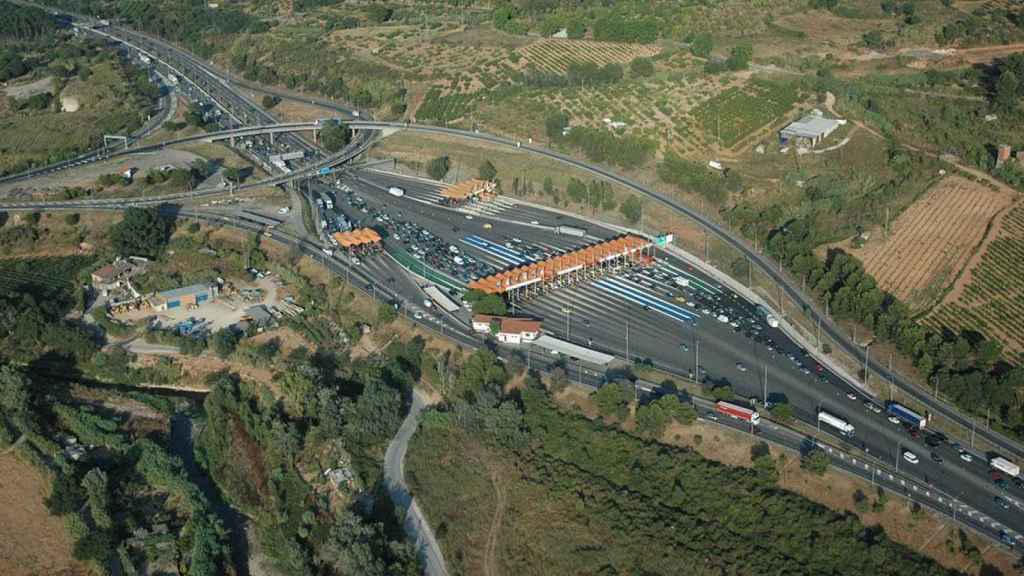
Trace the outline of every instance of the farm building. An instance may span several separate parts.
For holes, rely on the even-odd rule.
[[[218,290],[215,285],[202,283],[158,293],[149,298],[151,307],[159,312],[181,307],[196,306],[212,301],[216,298]]]
[[[779,134],[781,144],[790,144],[816,146],[840,126],[845,124],[845,120],[825,118],[819,110],[815,110],[799,120],[788,125],[781,130]]]
[[[118,258],[113,262],[96,270],[91,273],[91,282],[93,287],[97,290],[105,292],[120,287],[125,283],[134,275],[144,271],[147,261],[142,258],[134,258],[128,259]]]
[[[499,342],[507,344],[517,344],[534,341],[541,335],[543,323],[539,320],[477,314],[472,319],[473,330],[479,333],[490,333],[494,332]]]

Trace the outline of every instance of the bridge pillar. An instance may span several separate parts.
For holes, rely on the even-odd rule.
[[[235,138],[236,137],[232,136],[230,138],[230,143],[231,147],[234,147],[235,145]]]
[[[270,144],[273,145],[274,143],[275,138],[275,134],[274,132],[270,132],[269,134]]]
[[[314,145],[319,145],[318,138],[319,134],[319,130],[315,128],[313,130],[313,141]]]

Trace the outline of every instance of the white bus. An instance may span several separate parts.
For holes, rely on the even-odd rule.
[[[853,436],[856,428],[840,417],[839,417],[824,411],[819,411],[818,416],[819,423],[823,422],[839,430],[843,436]]]

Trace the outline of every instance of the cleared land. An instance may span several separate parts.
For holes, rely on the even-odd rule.
[[[897,218],[887,239],[878,234],[861,249],[852,249],[851,252],[862,260],[867,271],[875,277],[879,285],[913,307],[922,309],[939,298],[960,272],[989,229],[994,217],[1012,202],[1012,198],[1004,191],[994,191],[984,185],[959,176],[948,176],[932,187],[924,197],[914,203]]]
[[[72,543],[60,519],[50,515],[44,504],[49,482],[37,469],[23,462],[13,455],[0,451],[0,545],[0,573],[9,576],[45,575],[50,576],[74,576],[88,574],[87,568],[72,558]]]
[[[979,331],[987,336],[1001,341],[1009,359],[1018,363],[1024,359],[1024,289],[1020,283],[1024,275],[1024,205],[1019,203],[998,221],[995,235],[976,264],[967,271],[957,286],[925,321],[931,325],[958,329]]]

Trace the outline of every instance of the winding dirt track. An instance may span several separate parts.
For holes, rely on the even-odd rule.
[[[499,570],[497,557],[498,539],[500,532],[507,503],[507,497],[497,469],[491,469],[491,480],[496,492],[496,506],[491,525],[489,529],[485,551],[484,572],[485,576],[499,576]]]

